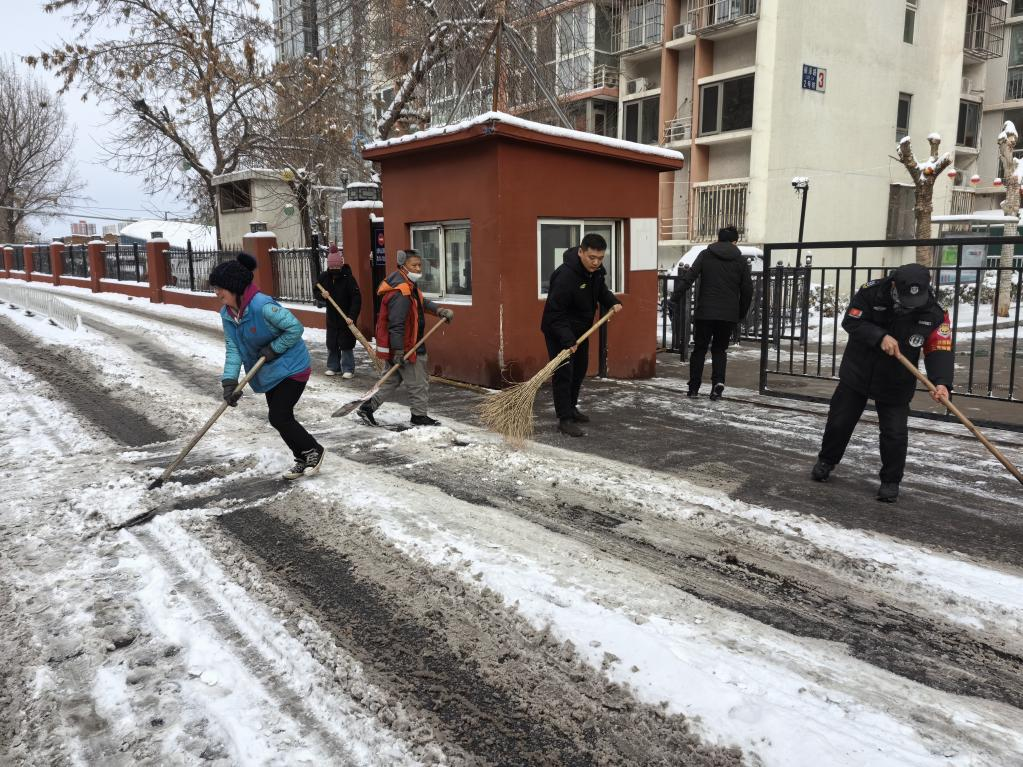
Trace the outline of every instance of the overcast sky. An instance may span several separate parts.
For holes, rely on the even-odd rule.
[[[76,127],[76,140],[73,157],[78,173],[88,184],[83,194],[90,199],[72,208],[75,214],[63,219],[49,219],[31,222],[29,228],[47,238],[71,233],[69,223],[81,218],[95,222],[100,233],[104,224],[115,223],[104,219],[158,218],[187,215],[188,207],[171,194],[149,195],[143,191],[141,179],[117,172],[104,163],[102,147],[109,142],[108,118],[93,101],[81,102],[81,92],[71,92],[63,98],[70,123]],[[0,55],[13,56],[20,67],[20,57],[37,53],[65,39],[73,39],[70,26],[64,16],[44,13],[42,0],[3,0],[4,13],[0,23]],[[38,68],[36,73],[56,90],[60,83],[50,74]],[[264,2],[261,10],[269,16],[269,2]]]

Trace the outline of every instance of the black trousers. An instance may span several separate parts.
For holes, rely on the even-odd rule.
[[[553,396],[556,414],[559,419],[572,417],[577,406],[580,389],[587,372],[588,358],[588,340],[580,344],[576,352],[562,365],[555,372],[552,379]],[[554,359],[564,348],[560,342],[545,334],[545,338],[550,358]]]
[[[821,449],[817,458],[835,466],[841,461],[856,425],[865,408],[868,398],[840,383],[832,396]],[[900,482],[903,477],[908,445],[908,429],[909,403],[895,404],[875,401],[880,431],[880,452],[882,463],[880,478],[882,482]]]
[[[712,357],[712,384],[725,382],[727,358],[727,349],[734,330],[737,323],[725,321],[694,319],[694,349],[690,358],[690,375],[688,386],[690,390],[700,389],[707,350],[710,348]]]
[[[268,421],[279,433],[297,460],[304,459],[304,453],[311,449],[323,450],[319,444],[294,417],[294,408],[305,388],[306,382],[289,378],[284,380],[265,394],[268,406]]]

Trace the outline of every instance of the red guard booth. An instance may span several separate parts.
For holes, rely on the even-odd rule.
[[[372,144],[364,150],[364,157],[381,165],[388,272],[396,268],[395,251],[413,246],[424,257],[424,276],[419,283],[425,294],[456,312],[453,324],[427,342],[430,373],[490,387],[526,380],[549,361],[539,327],[550,274],[562,261],[562,254],[589,232],[599,233],[610,243],[605,262],[610,286],[625,306],[608,327],[608,372],[614,378],[653,377],[656,359],[657,276],[656,263],[659,173],[681,169],[683,160],[681,153],[526,121],[495,111],[469,121]],[[597,371],[597,343],[591,343],[591,374]]]

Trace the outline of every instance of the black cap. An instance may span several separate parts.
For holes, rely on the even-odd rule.
[[[907,308],[918,308],[924,306],[929,301],[930,271],[925,267],[916,263],[911,263],[897,268],[892,274],[895,287],[898,293],[899,302]]]

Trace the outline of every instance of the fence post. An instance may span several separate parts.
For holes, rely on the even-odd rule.
[[[150,302],[159,303],[163,302],[162,294],[168,273],[166,251],[170,245],[169,241],[163,238],[162,232],[154,231],[146,244],[146,252],[149,283],[149,292]]]
[[[50,255],[52,282],[55,286],[59,286],[63,272],[63,254],[65,246],[63,242],[59,241],[52,241],[50,245]]]
[[[105,277],[105,254],[106,242],[102,240],[92,240],[87,244],[87,255],[91,285],[92,292],[102,292],[101,280]]]
[[[783,308],[782,303],[784,283],[784,269],[783,262],[779,260],[776,267],[776,279],[774,285],[774,291],[772,297],[772,306],[773,330],[772,334],[775,340],[775,345],[780,348],[781,342],[783,315]]]
[[[138,243],[133,241],[132,245],[133,259],[136,282],[141,282],[141,274],[139,266],[139,260]]]
[[[13,248],[9,246],[5,246],[3,249],[3,257],[5,276],[10,277],[10,272],[13,271],[14,265],[14,253]]]
[[[23,250],[25,281],[32,281],[32,273],[34,269],[35,261],[34,255],[35,253],[35,245],[25,245]]]
[[[678,296],[675,312],[677,332],[673,332],[673,338],[678,344],[681,362],[688,362],[688,349],[691,327],[690,307],[691,291],[683,291],[679,289],[679,281],[689,267],[682,266],[678,268],[675,284]]]
[[[770,277],[770,259],[772,254],[770,246],[766,244],[763,259],[761,286],[761,353],[759,377],[759,393],[764,394],[767,388],[767,368],[769,356],[770,328],[770,310],[769,291],[772,287]]]
[[[255,281],[263,293],[270,296],[276,296],[278,292],[274,274],[270,250],[277,247],[277,238],[273,232],[266,231],[265,224],[255,223],[250,224],[253,230],[243,236],[242,250],[256,260]]]
[[[189,288],[190,292],[195,292],[195,279],[192,244],[190,238],[186,242],[186,252],[188,265],[189,283]]]

